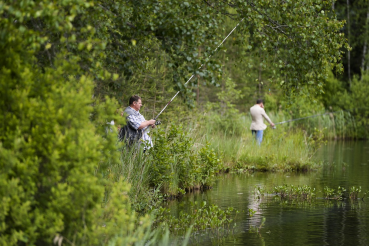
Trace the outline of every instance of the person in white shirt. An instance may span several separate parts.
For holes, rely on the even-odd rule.
[[[273,128],[275,125],[270,119],[266,113],[264,109],[264,102],[262,99],[258,99],[253,107],[250,108],[250,113],[252,118],[252,122],[250,128],[251,132],[252,130],[252,135],[255,135],[257,143],[260,145],[262,141],[263,137],[263,132],[267,127],[264,123],[263,118],[265,118]]]

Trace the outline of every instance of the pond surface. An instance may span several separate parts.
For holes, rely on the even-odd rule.
[[[316,153],[316,158],[325,162],[322,170],[305,173],[264,173],[228,174],[221,177],[213,189],[205,192],[188,194],[179,202],[175,202],[170,205],[172,211],[177,212],[185,209],[188,203],[196,201],[200,202],[205,201],[209,204],[215,204],[222,208],[232,207],[241,212],[235,218],[236,226],[233,233],[221,239],[210,238],[205,233],[195,242],[191,242],[195,245],[315,245],[369,245],[369,199],[354,201],[347,199],[340,201],[329,201],[322,199],[323,193],[317,193],[318,199],[311,204],[304,202],[288,202],[268,196],[259,200],[255,198],[254,190],[257,185],[270,190],[275,186],[285,184],[292,185],[308,185],[322,191],[325,186],[336,189],[339,185],[348,189],[353,186],[361,186],[362,191],[369,191],[369,142],[331,142]],[[264,217],[265,222],[258,233],[251,229],[260,226]],[[250,208],[257,212],[251,217],[249,215]]]

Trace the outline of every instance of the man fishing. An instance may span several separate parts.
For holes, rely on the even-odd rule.
[[[128,138],[129,144],[130,145],[137,141],[142,141],[146,143],[146,147],[144,148],[148,148],[153,147],[152,140],[145,130],[150,126],[154,129],[156,120],[150,119],[152,120],[146,120],[139,112],[142,105],[142,101],[140,96],[134,95],[129,99],[129,105],[124,111],[127,115],[126,120],[127,118],[127,126],[123,127],[120,131],[119,136],[120,139]]]
[[[264,109],[264,102],[262,99],[258,99],[253,107],[250,108],[250,113],[252,118],[252,122],[250,128],[252,132],[252,135],[255,135],[257,143],[258,143],[259,147],[261,143],[263,138],[263,131],[268,127],[263,123],[263,118],[265,118],[273,128],[275,125],[270,119],[266,113]]]

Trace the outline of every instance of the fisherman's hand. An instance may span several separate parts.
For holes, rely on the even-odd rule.
[[[149,126],[150,124],[153,128],[155,125],[156,120],[152,119],[150,120],[149,121]]]
[[[271,126],[274,127],[276,125],[273,123],[271,123]]]

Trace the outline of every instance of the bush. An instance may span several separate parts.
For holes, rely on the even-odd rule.
[[[354,77],[351,90],[352,90],[351,97],[346,95],[347,101],[346,107],[350,110],[354,116],[356,121],[357,131],[357,138],[367,138],[369,135],[369,106],[368,108],[369,99],[368,95],[369,91],[369,72],[365,72],[367,73],[363,73],[362,77],[360,80],[356,77]]]
[[[201,183],[205,186],[211,186],[215,180],[215,176],[219,171],[222,167],[219,156],[215,153],[214,149],[211,149],[209,143],[207,143],[200,151],[200,159],[202,164],[201,173]]]
[[[91,102],[92,81],[83,76],[78,79],[71,77],[65,78],[63,71],[75,71],[72,65],[64,62],[57,64],[55,70],[48,69],[43,73],[25,64],[19,59],[14,67],[2,68],[0,79],[1,113],[1,119],[0,166],[2,171],[0,175],[0,193],[3,208],[0,213],[1,226],[0,231],[2,244],[14,245],[22,242],[28,245],[50,243],[54,235],[61,234],[71,241],[82,239],[88,232],[88,226],[94,220],[93,210],[100,200],[103,189],[94,173],[100,159],[101,141],[95,134],[95,126],[89,121],[89,117],[92,112]]]
[[[194,166],[194,160],[191,156],[194,154],[192,149],[193,145],[192,141],[187,136],[184,132],[181,126],[173,124],[166,130],[158,128],[155,132],[154,136],[155,142],[154,147],[150,149],[150,152],[153,157],[153,162],[150,167],[151,185],[154,186],[163,185],[164,192],[168,192],[172,194],[176,194],[183,188],[193,183],[193,175],[192,171]]]
[[[210,149],[208,144],[199,150],[198,151],[192,139],[188,137],[188,133],[184,132],[183,127],[179,125],[172,124],[166,131],[163,129],[157,129],[154,134],[154,147],[150,149],[150,153],[153,157],[153,161],[149,169],[151,185],[156,187],[160,185],[163,187],[165,193],[175,195],[184,191],[184,189],[200,188],[202,186],[208,186],[213,182],[215,173],[217,173],[221,168],[221,161],[214,151]]]

